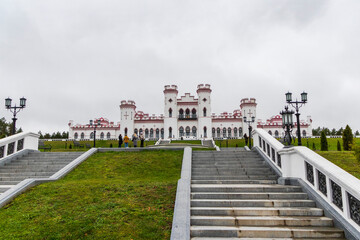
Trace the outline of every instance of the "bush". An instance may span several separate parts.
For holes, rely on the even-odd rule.
[[[312,147],[315,152],[316,150],[315,141],[314,143],[313,141],[313,146]]]
[[[325,132],[326,131],[322,131],[321,134],[321,151],[328,151],[328,144]]]
[[[72,145],[70,143],[69,148],[70,149],[72,149]]]
[[[353,151],[354,151],[354,154],[358,162],[360,163],[360,146],[358,145],[353,145],[351,146]]]
[[[343,149],[346,151],[350,151],[351,149],[351,147],[353,143],[353,136],[351,128],[347,125],[343,133]]]
[[[337,151],[341,151],[341,145],[339,139],[337,142]]]
[[[111,142],[110,144],[110,148],[113,148],[113,144]]]

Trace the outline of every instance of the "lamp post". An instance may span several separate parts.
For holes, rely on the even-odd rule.
[[[247,121],[247,117],[245,115],[243,118],[244,122],[248,124],[249,128],[248,126],[249,132],[249,147],[251,150],[251,132],[252,130],[251,123],[254,123],[255,121],[255,116],[253,116],[252,115],[251,120]]]
[[[15,106],[11,106],[12,99],[10,98],[6,98],[5,101],[5,105],[6,109],[11,110],[9,111],[13,113],[13,119],[12,117],[13,122],[12,131],[12,135],[16,133],[16,119],[17,121],[16,115],[21,109],[25,108],[26,104],[26,98],[22,97],[21,99],[20,97],[20,106],[16,106],[16,103]]]
[[[284,142],[287,143],[287,146],[291,145],[292,139],[290,132],[292,131],[293,125],[293,116],[294,112],[293,110],[289,111],[288,108],[288,106],[286,106],[285,109],[285,111],[281,111],[280,114],[282,115],[282,119],[283,125],[282,125],[285,130]]]
[[[101,124],[99,119],[96,124],[95,122],[94,124],[93,120],[90,120],[90,126],[93,127],[94,127],[94,141],[93,146],[95,149],[96,143],[96,130],[97,126],[100,126]]]
[[[292,106],[296,111],[297,125],[297,132],[298,142],[298,146],[302,146],[301,140],[300,123],[300,115],[299,111],[300,107],[301,107],[307,103],[307,93],[305,92],[301,93],[301,101],[292,101],[292,93],[289,92],[285,94],[286,96],[286,102]]]

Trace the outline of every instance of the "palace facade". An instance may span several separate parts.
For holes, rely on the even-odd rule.
[[[143,133],[146,139],[197,139],[220,138],[242,138],[245,133],[247,133],[248,126],[244,121],[244,115],[248,120],[255,116],[255,121],[252,125],[253,128],[262,128],[268,131],[272,135],[279,138],[285,134],[282,128],[281,116],[278,115],[264,122],[256,119],[256,108],[257,104],[255,98],[244,98],[240,100],[239,109],[235,109],[232,113],[224,112],[218,115],[212,113],[211,104],[212,103],[211,94],[212,90],[209,84],[199,84],[197,87],[197,96],[193,96],[189,93],[186,93],[182,96],[178,97],[178,87],[175,85],[166,85],[164,88],[164,113],[158,116],[146,114],[142,111],[137,111],[135,102],[131,100],[125,101],[121,101],[120,108],[120,122],[116,123],[110,121],[104,118],[95,119],[95,122],[101,122],[96,131],[96,138],[101,139],[117,139],[119,134],[131,136],[134,132],[138,134]],[[69,121],[69,138],[76,139],[92,139],[94,128],[88,124],[82,125]],[[310,136],[312,131],[310,116],[307,121],[301,121],[301,129],[304,136]]]

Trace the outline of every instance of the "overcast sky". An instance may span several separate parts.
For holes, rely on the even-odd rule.
[[[10,121],[12,116],[4,107],[4,98],[11,97],[16,104],[23,95],[28,99],[26,108],[18,114],[18,127],[22,127],[24,131],[46,132],[67,131],[69,119],[79,123],[86,123],[91,119],[102,116],[116,122],[120,121],[120,101],[126,99],[135,100],[138,109],[148,113],[163,114],[163,87],[168,84],[178,84],[180,94],[187,92],[195,94],[197,83],[209,83],[212,87],[212,111],[216,113],[238,109],[241,98],[256,97],[258,104],[257,117],[264,120],[279,113],[285,106],[285,93],[290,90],[296,98],[303,91],[308,92],[309,103],[301,108],[301,117],[312,116],[314,127],[323,126],[339,128],[348,124],[355,130],[360,130],[360,24],[360,0],[287,0],[249,1],[211,0],[196,1],[176,0],[152,1],[86,0],[0,0],[0,116]]]

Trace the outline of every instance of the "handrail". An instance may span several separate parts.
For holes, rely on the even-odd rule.
[[[279,142],[262,129],[256,129],[253,134],[254,138],[254,147],[262,152],[270,161],[268,161],[280,171],[283,178],[296,179],[300,179],[315,193],[320,200],[324,202],[343,219],[344,223],[341,223],[346,227],[352,227],[356,232],[357,236],[360,236],[360,180],[355,177],[308,148],[300,146],[294,147],[285,147]]]
[[[10,136],[3,139],[0,139],[0,159],[2,159],[24,149],[38,150],[38,143],[39,135],[34,133],[28,132],[26,133],[21,133]]]

